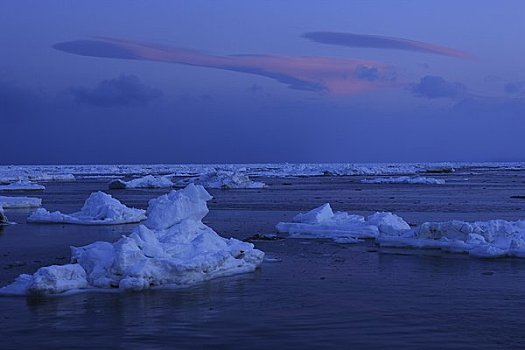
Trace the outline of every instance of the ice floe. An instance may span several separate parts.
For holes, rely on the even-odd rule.
[[[202,220],[208,212],[206,202],[212,198],[203,187],[190,184],[186,188],[166,194],[150,201],[147,212],[148,218],[144,225],[140,225],[128,236],[124,236],[114,243],[100,241],[81,247],[72,247],[71,263],[67,265],[42,267],[32,275],[22,274],[12,284],[0,289],[0,295],[54,294],[90,290],[141,290],[154,287],[184,287],[214,278],[253,271],[262,263],[264,256],[263,252],[254,248],[253,244],[232,238],[228,239],[220,236],[209,227],[203,224]]]
[[[116,189],[139,188],[170,188],[174,186],[174,184],[169,177],[164,176],[160,177],[156,177],[151,175],[146,176],[128,181],[124,181],[119,179],[111,181],[108,185],[110,189]]]
[[[19,181],[8,184],[2,185],[0,185],[0,191],[40,191],[45,190],[45,186],[28,181],[20,180]]]
[[[18,197],[4,196],[0,196],[0,206],[5,209],[24,208],[31,208],[40,207],[42,202],[41,198],[27,197]]]
[[[388,212],[380,212],[367,216],[353,215],[346,212],[333,212],[328,203],[305,213],[298,214],[290,223],[280,222],[276,227],[278,231],[288,233],[291,237],[308,238],[329,238],[341,243],[353,243],[358,242],[363,238],[375,239],[379,246],[436,249],[456,253],[466,253],[472,256],[484,258],[494,258],[508,256],[525,258],[525,220],[515,221],[497,220],[470,222],[461,221],[427,222],[413,228],[399,216]]]
[[[259,189],[265,187],[265,184],[261,182],[252,181],[244,172],[236,171],[217,170],[215,171],[198,176],[200,177],[181,180],[176,184],[182,186],[191,183],[198,184],[211,189]]]
[[[288,233],[291,237],[300,238],[330,238],[341,243],[352,243],[357,242],[364,238],[375,238],[379,236],[380,232],[387,232],[410,229],[409,225],[399,217],[391,213],[377,213],[366,217],[359,215],[353,215],[346,212],[333,212],[329,202],[306,213],[300,213],[293,218],[293,222],[288,223],[284,222],[278,223],[276,227],[279,232]]]
[[[365,179],[361,180],[361,183],[370,184],[433,184],[440,185],[445,184],[445,180],[428,177],[416,176],[412,177],[408,176],[401,176],[399,177],[382,177],[370,179]]]
[[[378,242],[381,246],[394,247],[427,248],[433,248],[456,253],[467,253],[472,256],[484,258],[494,258],[508,256],[525,257],[525,220],[515,221],[497,220],[469,222],[455,220],[444,222],[427,222],[416,228],[405,232],[394,232],[378,237]]]
[[[145,210],[132,208],[128,208],[119,201],[108,194],[99,191],[91,194],[85,202],[80,211],[70,214],[64,214],[58,211],[50,212],[44,208],[40,208],[35,211],[28,217],[27,221],[34,223],[62,223],[86,225],[107,225],[131,223],[139,222],[146,219]]]

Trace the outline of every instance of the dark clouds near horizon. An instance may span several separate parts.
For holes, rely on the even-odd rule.
[[[118,77],[113,79],[103,80],[95,88],[83,87],[70,87],[66,92],[72,95],[77,103],[100,107],[139,106],[145,106],[155,99],[159,98],[163,94],[161,90],[147,86],[135,75],[127,75],[123,74]]]
[[[428,75],[420,79],[419,83],[411,85],[410,90],[415,96],[419,97],[423,97],[431,99],[440,98],[459,98],[464,96],[466,92],[466,87],[463,83],[449,81],[439,76],[428,76]]]
[[[512,95],[525,95],[525,81],[518,81],[514,82],[509,82],[504,85],[504,90],[507,94]]]

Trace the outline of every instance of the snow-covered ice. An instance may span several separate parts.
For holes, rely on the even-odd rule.
[[[202,220],[208,212],[206,202],[212,198],[203,187],[190,184],[186,188],[166,194],[150,201],[147,213],[148,218],[144,225],[140,225],[128,236],[124,236],[114,243],[100,241],[81,247],[72,247],[72,256],[70,265],[42,267],[32,275],[21,274],[12,284],[0,289],[0,295],[55,294],[74,291],[115,289],[124,290],[141,290],[154,287],[180,287],[187,286],[218,277],[254,271],[262,262],[264,257],[263,252],[254,248],[254,244],[221,237],[209,227],[203,224]]]
[[[365,179],[361,180],[361,183],[370,184],[436,184],[438,185],[445,184],[445,180],[429,177],[413,176],[415,177],[405,176],[401,176],[399,177],[382,177],[370,179]]]
[[[169,177],[164,176],[160,177],[155,177],[151,175],[148,175],[143,177],[126,181],[119,179],[111,181],[108,185],[110,189],[115,189],[138,188],[170,188],[174,186],[174,184]]]
[[[31,208],[40,207],[42,201],[40,198],[28,197],[18,197],[4,196],[0,196],[0,206],[5,209],[22,208]]]
[[[391,213],[376,213],[367,217],[359,215],[353,215],[346,212],[333,212],[329,203],[325,204],[306,213],[300,213],[293,218],[293,222],[289,223],[283,222],[278,223],[276,227],[279,232],[288,233],[291,237],[300,238],[330,238],[342,243],[352,243],[360,241],[363,238],[376,238],[382,231],[386,232],[410,229],[409,225],[399,217]]]
[[[4,185],[0,185],[0,191],[40,191],[45,190],[45,186],[28,181],[24,180],[19,180],[19,181]]]
[[[301,213],[296,216],[291,223],[279,223],[276,227],[279,232],[289,233],[291,237],[310,238],[330,238],[341,243],[356,243],[362,238],[374,238],[380,246],[396,247],[440,249],[448,252],[461,253],[467,253],[472,256],[486,258],[492,258],[510,256],[525,258],[525,220],[515,221],[497,220],[470,222],[461,221],[427,222],[413,228],[399,216],[388,212],[379,212],[365,217],[344,212],[338,212],[334,213],[328,203],[305,213]]]
[[[378,242],[381,246],[423,248],[433,248],[456,253],[467,253],[472,256],[486,258],[494,258],[508,256],[525,257],[525,220],[514,221],[496,220],[469,222],[455,220],[443,222],[427,222],[407,232],[394,232],[378,237]]]
[[[116,224],[135,223],[146,219],[145,214],[145,210],[132,208],[128,208],[119,201],[108,194],[99,191],[91,194],[88,198],[79,212],[68,214],[64,214],[58,211],[50,212],[43,208],[39,208],[28,217],[27,221],[34,223],[63,223],[87,225],[103,225]]]
[[[188,183],[200,184],[206,188],[219,189],[259,189],[265,187],[265,183],[253,181],[242,171],[235,171],[217,170],[200,176],[196,178],[192,178],[181,180],[176,184],[180,185],[184,185]]]

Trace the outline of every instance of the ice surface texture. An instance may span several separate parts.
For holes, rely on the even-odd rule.
[[[128,181],[124,181],[119,179],[109,182],[109,188],[112,189],[141,188],[169,188],[173,187],[174,183],[167,177],[155,177],[151,175],[146,176]]]
[[[50,212],[43,208],[39,208],[28,217],[27,221],[34,223],[62,223],[88,225],[103,225],[116,224],[135,223],[146,219],[145,210],[132,208],[128,208],[119,201],[108,194],[99,191],[91,194],[84,204],[80,211],[72,214],[64,214],[60,212]]]
[[[18,197],[0,196],[0,206],[5,209],[22,208],[33,208],[41,206],[41,198],[25,197]]]
[[[201,185],[207,188],[216,189],[259,189],[265,187],[265,184],[261,182],[257,182],[250,180],[246,174],[240,171],[232,171],[218,170],[200,176],[196,178],[185,179],[178,182],[179,185],[184,185],[188,183],[192,183]]]
[[[405,176],[401,176],[399,177],[383,177],[371,179],[365,179],[361,180],[361,183],[370,184],[433,184],[440,185],[445,184],[445,180],[428,177],[414,176],[415,177]]]
[[[286,177],[294,176],[349,175],[373,176],[386,175],[392,176],[437,173],[450,173],[463,168],[471,168],[511,170],[525,170],[525,163],[514,162],[484,163],[463,162],[447,163],[309,163],[273,163],[251,164],[147,164],[121,165],[66,165],[0,166],[0,182],[10,182],[22,179],[36,181],[69,181],[77,178],[103,178],[119,176],[144,176],[148,175],[159,176],[169,174],[179,176],[195,176],[212,173],[219,169],[232,172],[242,172],[249,176]]]
[[[232,238],[228,239],[221,237],[201,221],[208,212],[206,202],[212,198],[203,187],[190,184],[184,189],[175,191],[151,200],[147,211],[148,219],[145,224],[137,227],[129,236],[125,236],[113,243],[100,241],[81,247],[72,247],[71,264],[60,266],[55,265],[41,268],[32,275],[20,275],[12,284],[0,289],[0,295],[53,294],[75,291],[116,289],[121,290],[141,290],[154,287],[183,287],[218,277],[254,271],[262,262],[264,257],[263,252],[254,248],[253,244],[237,240]]]
[[[472,256],[484,258],[494,258],[508,256],[525,257],[525,220],[515,221],[497,220],[470,222],[458,221],[436,222],[427,222],[413,229],[400,217],[394,214],[386,212],[376,213],[367,217],[341,212],[333,212],[328,203],[305,213],[298,214],[291,223],[277,223],[277,231],[289,233],[291,237],[310,238],[330,238],[341,243],[354,243],[363,238],[373,238],[380,246],[393,247],[424,248],[439,249],[450,252],[459,253],[466,253]]]
[[[276,225],[278,231],[289,233],[291,237],[304,238],[331,238],[341,243],[352,243],[357,242],[364,238],[375,238],[379,236],[381,232],[387,232],[403,230],[409,230],[410,226],[401,218],[391,213],[378,213],[371,215],[366,218],[360,215],[353,215],[346,212],[333,212],[329,204],[327,203],[306,213],[301,213],[295,216],[292,223],[281,222]]]
[[[0,185],[0,191],[38,191],[45,190],[45,186],[30,182],[31,181],[18,180],[20,181],[15,182],[5,185]]]

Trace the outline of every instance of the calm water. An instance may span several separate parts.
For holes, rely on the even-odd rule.
[[[46,299],[0,298],[0,348],[102,348],[157,349],[172,348],[263,349],[272,348],[307,349],[314,348],[495,349],[525,348],[525,259],[480,260],[428,250],[379,249],[370,242],[357,245],[341,245],[328,241],[298,240],[280,240],[255,244],[278,262],[267,262],[255,273],[210,281],[188,289],[116,294],[93,293]],[[404,215],[414,222],[439,218],[453,218],[460,213],[469,218],[520,218],[522,202],[509,201],[509,195],[524,190],[522,178],[510,173],[479,176],[466,185],[459,180],[446,187],[410,186],[364,186],[351,179],[338,178],[296,179],[292,183],[275,180],[266,192],[215,192],[216,201],[210,204],[212,211],[207,219],[208,223],[224,236],[234,235],[242,238],[257,232],[272,232],[275,222],[316,205],[315,195],[334,202],[342,209],[364,212],[384,198],[383,211],[397,200]],[[1,274],[2,285],[20,272],[32,272],[40,265],[67,262],[67,246],[102,239],[111,240],[131,230],[133,226],[97,228],[55,225],[28,225],[23,223],[24,212],[7,212],[10,218],[22,223],[4,229],[0,239],[0,256],[4,268]],[[50,185],[43,197],[45,205],[52,209],[76,211],[90,191],[104,188],[103,182]],[[163,191],[126,191],[113,193],[128,204],[145,207],[148,199]]]

